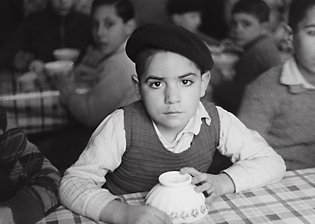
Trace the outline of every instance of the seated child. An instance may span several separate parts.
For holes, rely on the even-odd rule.
[[[78,48],[83,55],[91,41],[91,36],[90,29],[91,29],[89,17],[87,15],[75,11],[76,0],[48,0],[46,9],[31,13],[25,17],[3,46],[0,52],[0,69],[7,69],[12,67],[16,70],[23,71],[27,71],[32,64],[36,62],[42,67],[44,62],[54,61],[55,59],[53,52],[55,49],[62,48]]]
[[[288,24],[291,30],[291,35],[288,37],[292,40],[295,54],[282,65],[269,70],[248,86],[238,116],[248,127],[258,131],[266,140],[284,159],[288,170],[301,169],[315,166],[315,67],[314,63],[315,59],[315,41],[314,37],[315,29],[315,0],[293,0],[290,6]]]
[[[243,95],[244,90],[248,84],[258,77],[262,73],[271,68],[281,63],[281,60],[279,52],[275,43],[271,36],[267,35],[268,31],[269,7],[263,0],[239,0],[233,7],[231,13],[231,28],[230,33],[232,41],[237,45],[242,47],[244,51],[241,55],[239,60],[235,65],[235,75],[233,80],[223,80],[219,78],[213,79],[211,83],[213,88],[213,99],[215,103],[235,114],[237,111]]]
[[[127,56],[125,52],[125,44],[127,39],[134,30],[136,26],[134,15],[134,7],[131,1],[127,0],[95,0],[92,4],[91,12],[92,26],[92,32],[95,44],[88,52],[79,65],[74,69],[73,73],[79,84],[70,80],[65,77],[58,77],[59,79],[55,80],[55,86],[61,91],[60,100],[69,110],[73,117],[84,125],[93,129],[108,115],[120,107],[131,103],[137,100],[131,79],[132,74],[135,74],[134,64]],[[77,92],[80,88],[80,82],[86,82],[89,86],[89,92]]]
[[[280,180],[284,176],[285,168],[283,160],[266,142],[257,132],[248,129],[232,114],[210,102],[200,100],[205,93],[210,77],[210,73],[213,63],[211,53],[205,44],[191,32],[184,28],[178,26],[162,24],[147,24],[136,29],[128,40],[126,48],[127,55],[136,63],[137,75],[133,75],[133,80],[140,100],[134,103],[117,110],[106,118],[94,132],[86,148],[76,163],[68,169],[63,177],[59,194],[63,204],[70,209],[98,221],[113,223],[163,223],[172,223],[170,219],[166,214],[151,206],[137,205],[128,205],[119,200],[119,195],[135,192],[149,191],[158,181],[158,177],[161,173],[172,170],[178,170],[182,173],[187,173],[193,176],[193,183],[198,185],[196,192],[204,192],[209,195],[206,200],[209,204],[222,195],[229,193],[234,193],[261,186]],[[206,173],[211,163],[213,154],[216,150],[230,158],[233,165],[216,176]]]
[[[202,23],[202,18],[203,6],[201,1],[199,0],[193,0],[195,1],[187,0],[169,0],[166,5],[167,11],[168,14],[172,23],[179,26],[183,27],[193,32],[208,45],[218,45],[219,41],[214,38],[207,35],[199,31],[199,28]]]
[[[20,224],[24,223],[31,224],[35,223],[56,209],[60,204],[58,196],[58,191],[61,177],[58,171],[44,156],[27,138],[25,134],[7,114],[3,108],[0,108],[0,223],[11,223]]]

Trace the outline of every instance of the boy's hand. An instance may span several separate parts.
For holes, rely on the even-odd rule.
[[[199,193],[202,192],[207,194],[206,202],[209,204],[216,200],[219,197],[227,193],[231,193],[235,191],[234,183],[231,179],[227,174],[223,173],[216,175],[214,175],[206,173],[202,173],[197,170],[194,168],[189,167],[185,167],[179,171],[183,174],[189,173],[193,178],[192,179],[192,183],[198,186],[194,189]]]
[[[163,212],[156,208],[148,205],[143,206],[139,206],[131,205],[127,210],[128,220],[127,224],[145,224],[149,223],[156,224],[172,224],[172,222],[169,216],[164,212]]]
[[[117,201],[113,201],[107,205],[103,211],[101,215],[101,220],[105,222],[115,223],[130,224],[172,224],[170,217],[164,212],[152,206],[146,205],[129,205],[125,203]]]

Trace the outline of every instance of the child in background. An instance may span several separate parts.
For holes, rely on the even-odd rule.
[[[69,110],[76,119],[87,127],[96,128],[101,121],[108,115],[118,108],[131,103],[137,100],[133,87],[131,79],[132,74],[135,74],[134,64],[127,56],[125,52],[125,44],[127,39],[134,30],[136,26],[134,15],[134,7],[131,1],[127,0],[95,0],[92,4],[91,13],[92,27],[92,31],[95,44],[88,52],[79,65],[74,69],[73,74],[78,83],[69,80],[65,77],[57,77],[55,86],[61,91],[60,100]],[[80,83],[88,82],[89,87],[89,91],[83,93],[77,91],[80,87]]]
[[[315,167],[315,0],[293,0],[290,6],[288,24],[291,31],[290,37],[295,51],[294,55],[282,65],[271,69],[262,75],[247,88],[238,116],[248,127],[258,131],[277,152],[284,158],[288,170],[302,169],[304,168]]]
[[[208,45],[218,45],[219,41],[199,31],[199,28],[202,23],[202,18],[203,8],[202,1],[200,0],[193,0],[195,1],[187,0],[169,0],[166,5],[167,11],[168,14],[172,23],[179,26],[183,27],[194,33]]]
[[[0,52],[0,69],[11,69],[12,67],[16,70],[24,72],[29,70],[29,68],[33,63],[38,64],[38,67],[42,68],[44,62],[54,61],[55,59],[53,52],[55,49],[62,48],[78,48],[83,56],[86,51],[86,49],[91,42],[90,25],[89,17],[87,15],[75,11],[76,0],[48,0],[46,8],[29,14],[21,22],[4,45]],[[40,5],[46,2],[42,0],[40,4],[38,0],[34,2]]]
[[[17,224],[31,224],[35,223],[56,209],[60,204],[58,196],[58,191],[61,177],[58,171],[44,156],[35,145],[28,140],[25,134],[7,114],[3,108],[0,108],[0,223]]]
[[[137,75],[132,76],[140,100],[132,104],[117,110],[106,118],[99,126],[92,136],[86,148],[76,163],[68,169],[63,177],[59,194],[63,204],[70,209],[98,221],[113,223],[173,223],[166,214],[151,206],[137,205],[129,205],[120,201],[119,195],[135,192],[149,191],[158,181],[158,176],[165,171],[176,170],[193,175],[193,184],[200,184],[196,188],[196,192],[204,192],[208,194],[207,200],[209,204],[218,197],[227,193],[238,192],[260,186],[280,180],[284,176],[285,168],[283,160],[257,133],[246,128],[235,116],[221,108],[209,102],[200,100],[205,93],[210,77],[210,73],[213,63],[210,51],[204,43],[191,32],[179,26],[163,24],[147,24],[135,30],[127,42],[126,50],[127,54],[136,64]],[[229,168],[217,175],[206,174],[215,150],[229,157],[234,164]]]
[[[244,51],[241,55],[239,60],[235,65],[235,77],[231,80],[223,80],[221,74],[220,74],[212,80],[213,96],[214,102],[231,112],[235,114],[238,109],[246,86],[258,77],[262,73],[270,68],[280,64],[281,60],[279,52],[275,43],[271,36],[268,35],[269,31],[268,30],[269,8],[267,4],[262,0],[239,0],[233,7],[231,13],[231,31],[230,29],[231,40],[237,45],[243,48]]]

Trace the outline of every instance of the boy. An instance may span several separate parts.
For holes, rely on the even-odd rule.
[[[92,39],[90,30],[91,29],[89,16],[75,11],[75,5],[77,1],[73,0],[48,0],[46,9],[32,13],[23,19],[17,28],[12,34],[8,40],[3,46],[0,52],[0,68],[3,69],[13,68],[20,71],[28,71],[30,65],[36,62],[42,67],[44,62],[54,61],[53,50],[60,48],[75,48],[80,50],[82,56],[83,56]]]
[[[31,143],[27,138],[25,134],[8,116],[4,109],[0,107],[0,223],[30,224],[35,223],[56,209],[60,204],[58,196],[58,191],[61,177],[58,171],[41,153],[36,146]]]
[[[247,85],[268,69],[281,63],[280,55],[273,39],[268,35],[269,15],[269,6],[262,0],[240,0],[233,6],[231,13],[232,14],[230,35],[233,42],[244,49],[239,61],[235,64],[235,78],[231,81],[221,81],[212,82],[213,86],[213,98],[216,103],[234,114],[237,113],[244,91]]]
[[[199,0],[193,0],[195,1],[187,0],[169,0],[166,5],[167,11],[168,14],[172,23],[179,26],[183,27],[194,33],[208,45],[218,45],[219,41],[200,32],[199,28],[202,23],[202,12],[203,6],[201,1]]]
[[[208,194],[207,202],[210,203],[223,194],[242,191],[247,189],[264,185],[281,179],[285,171],[284,163],[281,157],[275,153],[257,133],[249,130],[233,115],[209,102],[200,102],[200,98],[204,95],[210,78],[210,73],[213,63],[210,51],[204,43],[191,32],[181,27],[163,24],[148,24],[135,30],[127,42],[126,51],[128,56],[135,62],[137,74],[132,77],[140,100],[114,112],[103,121],[92,136],[87,147],[75,164],[67,170],[61,184],[60,197],[63,204],[74,211],[94,219],[112,223],[172,223],[169,217],[164,213],[151,206],[143,206],[127,205],[120,201],[118,195],[135,192],[148,191],[158,182],[158,176],[165,171],[176,170],[193,175],[193,184],[200,184],[196,188],[196,192],[204,192]],[[205,174],[211,162],[213,154],[216,149],[231,159],[234,165],[218,175]]]
[[[244,95],[238,116],[247,126],[258,131],[266,140],[283,158],[286,164],[287,170],[306,169],[306,168],[315,167],[315,83],[315,40],[314,36],[315,28],[315,0],[293,0],[290,5],[288,25],[288,38],[292,43],[295,50],[291,58],[284,62],[283,64],[269,70],[248,86]]]

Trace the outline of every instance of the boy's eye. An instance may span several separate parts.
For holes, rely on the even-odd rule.
[[[149,86],[156,89],[160,88],[163,84],[162,82],[156,81],[157,82],[153,82],[149,84]]]
[[[251,26],[251,23],[246,21],[244,22],[242,22],[242,26],[246,28]]]
[[[186,86],[190,86],[193,82],[190,80],[183,80],[181,81],[182,85]]]
[[[104,23],[104,27],[109,29],[110,28],[115,24],[111,21],[105,21]]]
[[[311,36],[315,36],[315,30],[310,30],[306,33]]]

